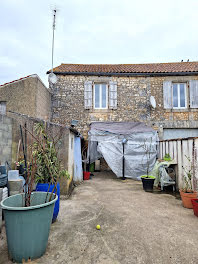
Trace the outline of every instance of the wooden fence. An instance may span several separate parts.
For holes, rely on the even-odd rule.
[[[183,167],[188,169],[191,165],[188,159],[189,158],[192,163],[193,172],[193,176],[192,181],[194,190],[195,189],[197,189],[198,173],[198,137],[193,137],[195,138],[176,139],[170,140],[164,140],[160,141],[159,146],[159,155],[160,159],[163,159],[164,155],[169,153],[171,157],[177,164],[177,186],[178,188],[182,188],[183,184],[183,177],[185,173]]]

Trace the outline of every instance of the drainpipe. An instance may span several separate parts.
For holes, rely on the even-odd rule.
[[[122,180],[125,180],[125,162],[124,151],[124,147],[127,141],[126,137],[125,139],[124,137],[122,141],[123,151],[123,164],[122,169],[123,167],[122,174]]]

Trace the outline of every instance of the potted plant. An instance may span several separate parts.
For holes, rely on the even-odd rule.
[[[169,153],[165,154],[165,156],[163,158],[163,160],[167,161],[171,161],[172,160],[170,154]]]
[[[58,198],[57,194],[49,191],[45,192],[33,192],[34,184],[38,179],[38,169],[41,164],[37,164],[38,160],[36,150],[39,149],[43,149],[39,153],[41,159],[44,159],[48,167],[50,175],[49,180],[49,186],[54,185],[55,192],[57,192],[57,181],[54,180],[59,178],[58,177],[60,173],[55,171],[60,167],[54,166],[56,169],[52,170],[52,161],[48,159],[49,157],[47,153],[49,150],[39,136],[29,132],[34,140],[29,149],[29,159],[24,161],[26,165],[25,176],[25,180],[24,193],[11,196],[5,199],[0,203],[4,211],[8,250],[9,258],[15,262],[19,263],[41,257],[45,252],[47,245],[50,228],[52,221],[54,206]],[[43,127],[38,125],[39,128]],[[55,160],[54,164],[56,164]]]
[[[150,162],[152,150],[152,138],[149,139],[144,141],[143,148],[145,153],[143,157],[143,160],[145,156],[146,162],[146,175],[142,175],[141,178],[143,186],[143,189],[148,192],[152,192],[153,191],[153,187],[155,179],[155,177],[149,174],[151,170],[151,164]],[[142,165],[144,168],[144,164],[142,161]]]
[[[43,124],[39,123],[35,125],[34,129],[37,136],[38,140],[32,145],[33,155],[36,161],[37,167],[36,173],[35,173],[36,191],[53,192],[58,195],[58,199],[55,204],[54,210],[53,217],[52,221],[54,222],[57,217],[59,212],[60,192],[60,186],[59,181],[60,177],[65,177],[69,178],[69,174],[67,170],[63,169],[61,162],[58,157],[58,152],[56,146],[60,138],[61,134],[56,136],[57,139],[49,136]],[[42,144],[38,143],[42,141]]]
[[[197,192],[193,190],[192,183],[192,182],[193,164],[190,159],[189,157],[185,156],[189,162],[190,167],[184,166],[182,166],[183,170],[184,170],[183,183],[183,187],[184,188],[180,189],[180,193],[183,205],[186,208],[192,209],[193,207],[191,200],[192,199],[196,199],[197,197]]]

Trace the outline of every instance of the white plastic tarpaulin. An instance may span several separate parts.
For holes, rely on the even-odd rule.
[[[95,122],[90,124],[90,129],[88,135],[89,142],[88,153],[89,158],[91,163],[103,156],[106,161],[108,165],[115,174],[119,177],[123,177],[123,156],[124,158],[124,177],[138,179],[141,175],[145,175],[147,170],[147,164],[149,164],[149,172],[153,169],[156,160],[158,148],[158,136],[157,132],[143,123],[139,122]],[[149,154],[150,155],[146,154],[145,148],[149,150]],[[123,148],[123,138],[126,142],[124,145],[124,151]]]

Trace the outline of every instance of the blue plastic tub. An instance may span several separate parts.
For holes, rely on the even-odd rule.
[[[52,222],[54,222],[56,219],[58,215],[59,211],[60,195],[60,185],[58,182],[57,187],[57,192],[58,200],[56,201],[54,209]],[[47,192],[48,190],[49,184],[45,183],[46,184],[40,183],[38,183],[36,187],[36,191]],[[51,185],[49,191],[49,192],[53,192],[52,191],[54,187],[54,185]],[[54,192],[55,194],[55,191]]]

